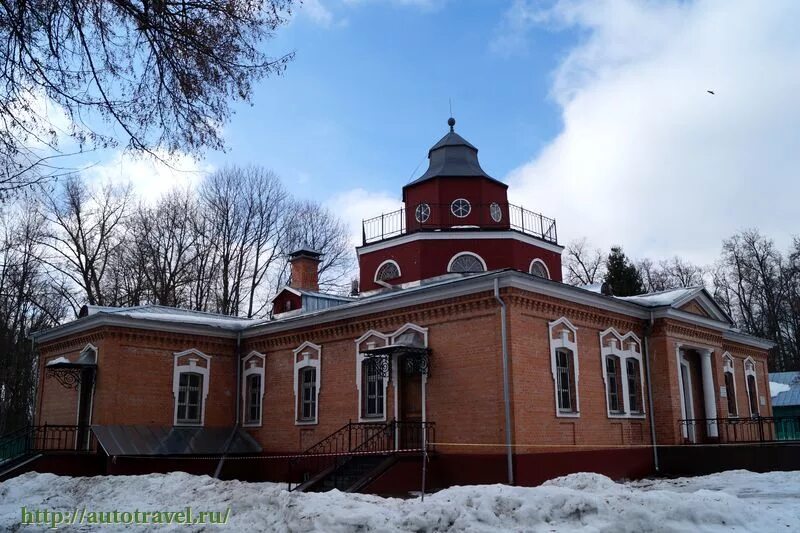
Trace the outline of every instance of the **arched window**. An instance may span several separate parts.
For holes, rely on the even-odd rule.
[[[730,354],[727,353],[723,355],[723,364],[724,376],[727,400],[728,416],[731,417],[738,417],[738,411],[735,382],[735,368],[733,360]]]
[[[448,272],[461,273],[465,273],[482,272],[486,271],[486,265],[482,258],[476,254],[468,252],[463,252],[454,256],[451,259],[448,266]]]
[[[174,354],[173,369],[174,425],[204,425],[205,405],[209,390],[210,367],[211,357],[195,349],[191,349]]]
[[[749,356],[744,362],[745,375],[747,387],[748,399],[751,417],[759,416],[759,404],[758,391],[756,377],[756,368],[755,361]]]
[[[385,282],[399,278],[401,274],[399,266],[394,260],[386,260],[380,265],[376,271],[375,278],[375,282]]]
[[[644,417],[644,403],[642,363],[641,356],[641,343],[634,333],[630,332],[623,336],[618,333],[614,328],[610,328],[600,333],[601,357],[602,370],[606,388],[607,413],[610,418],[631,417]]]
[[[546,265],[542,260],[537,258],[532,261],[529,268],[529,273],[535,276],[547,279],[550,279],[550,275]]]
[[[567,318],[563,317],[555,321],[549,323],[549,329],[551,356],[551,367],[554,383],[556,406],[556,416],[563,417],[579,417],[579,366],[577,346],[577,330]]]
[[[307,341],[293,351],[294,357],[294,382],[296,425],[318,424],[318,403],[321,381],[321,346]]]
[[[605,359],[607,380],[607,399],[609,411],[616,414],[624,413],[622,393],[621,388],[622,383],[621,376],[620,357],[613,355],[607,355]]]

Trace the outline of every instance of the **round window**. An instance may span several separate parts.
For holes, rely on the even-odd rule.
[[[490,204],[490,216],[494,222],[499,223],[502,219],[502,210],[499,204],[495,202]]]
[[[416,208],[415,212],[415,216],[416,220],[420,223],[425,223],[429,219],[431,210],[430,211],[430,206],[426,203],[420,203]]]
[[[465,199],[461,198],[453,201],[451,205],[451,211],[453,215],[459,218],[463,218],[469,215],[471,208],[470,202]]]

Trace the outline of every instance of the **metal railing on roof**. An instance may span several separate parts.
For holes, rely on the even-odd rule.
[[[469,214],[463,217],[453,215],[450,204],[427,204],[427,216],[416,218],[417,205],[413,206],[408,214],[405,208],[362,221],[362,240],[364,245],[378,242],[409,233],[421,231],[462,230],[481,231],[491,231],[514,230],[553,243],[557,243],[556,220],[512,204],[485,204],[472,205]],[[494,205],[500,208],[502,215],[497,221],[492,215]]]

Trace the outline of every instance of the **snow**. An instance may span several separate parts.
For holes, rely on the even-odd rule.
[[[655,307],[671,305],[687,296],[700,290],[698,287],[692,287],[690,288],[682,288],[633,296],[621,297],[616,297],[617,299],[628,301],[649,307]]]
[[[774,398],[779,394],[788,391],[792,388],[788,385],[771,381],[769,383],[770,396]]]
[[[181,473],[81,478],[61,477],[50,474],[28,473],[0,484],[0,527],[21,531],[21,506],[31,509],[70,510],[86,507],[88,511],[181,510],[190,504],[194,510],[224,511],[230,506],[230,530],[343,532],[371,530],[384,531],[463,531],[486,532],[523,531],[705,531],[797,531],[800,527],[800,472],[773,472],[761,474],[738,470],[700,477],[618,483],[598,474],[580,473],[552,480],[539,487],[528,488],[499,485],[453,487],[429,496],[422,502],[419,498],[401,499],[338,492],[318,493],[288,493],[283,484],[224,481]],[[166,531],[197,531],[214,529],[173,525],[161,528]],[[61,526],[58,530],[75,531],[78,526]],[[104,527],[106,531],[121,530],[124,526]]]
[[[46,365],[46,366],[50,366],[63,363],[70,363],[70,361],[65,357],[61,356],[49,361]]]

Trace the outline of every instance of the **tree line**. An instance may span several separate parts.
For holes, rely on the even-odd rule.
[[[633,260],[626,256],[621,247],[615,245],[607,254],[584,239],[571,242],[563,253],[564,281],[576,285],[606,284],[606,289],[618,297],[672,289],[704,286],[731,318],[737,327],[747,333],[773,341],[777,345],[770,352],[769,365],[770,371],[800,370],[800,237],[795,237],[786,253],[779,250],[773,240],[754,229],[738,232],[723,241],[719,258],[712,265],[696,265],[677,256],[657,261],[648,258]]]
[[[29,334],[74,318],[84,304],[104,306],[131,306],[155,304],[243,317],[268,317],[271,299],[289,280],[288,254],[304,245],[323,252],[319,271],[321,289],[334,292],[349,290],[354,259],[347,228],[332,212],[316,202],[292,198],[276,175],[260,167],[227,167],[207,176],[196,188],[174,189],[151,204],[138,199],[130,186],[91,183],[78,175],[70,175],[49,188],[40,187],[4,206],[0,220],[0,330],[0,433],[29,421],[37,370]]]

